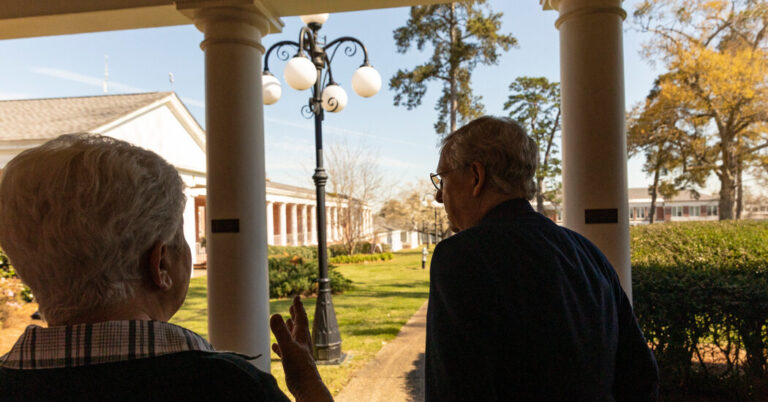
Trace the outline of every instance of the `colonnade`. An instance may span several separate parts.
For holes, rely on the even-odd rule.
[[[290,246],[317,245],[317,213],[315,204],[301,200],[286,200],[274,201],[267,199],[266,205],[267,227],[267,245]],[[343,218],[349,211],[346,205],[336,205],[332,202],[326,206],[327,226],[326,230],[328,243],[341,242],[344,236]],[[373,214],[371,209],[365,207],[352,218],[352,224],[358,225],[359,237],[364,238],[370,237],[373,233]]]

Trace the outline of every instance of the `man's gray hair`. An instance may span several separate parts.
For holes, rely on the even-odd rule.
[[[442,155],[449,163],[452,169],[463,168],[474,162],[480,162],[485,168],[489,183],[501,193],[514,196],[524,197],[529,200],[534,197],[536,190],[534,178],[537,166],[538,148],[536,142],[526,134],[525,130],[513,119],[485,116],[474,120],[445,137],[442,141]]]
[[[61,136],[40,146],[21,153],[8,163],[0,179],[0,243],[20,277],[31,289],[45,318],[59,322],[66,321],[79,314],[123,302],[133,296],[135,287],[144,276],[141,269],[142,258],[158,240],[175,247],[181,247],[175,236],[181,224],[186,200],[181,179],[175,168],[155,153],[109,137],[79,134]]]

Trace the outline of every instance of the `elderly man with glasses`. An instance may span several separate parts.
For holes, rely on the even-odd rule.
[[[186,200],[181,179],[174,167],[154,153],[108,137],[68,134],[22,153],[9,162],[0,179],[0,243],[23,281],[32,289],[48,327],[29,326],[6,356],[0,357],[0,400],[40,401],[63,400],[73,401],[154,400],[182,401],[197,400],[255,400],[288,401],[272,376],[256,369],[248,359],[269,359],[269,355],[250,358],[235,353],[217,352],[205,339],[189,330],[166,322],[183,306],[191,274],[191,254],[183,233],[182,217]],[[290,308],[291,318],[286,322],[277,314],[269,322],[278,342],[272,349],[282,358],[287,386],[297,401],[329,401],[333,399],[321,380],[312,358],[307,316],[298,297]]]
[[[577,400],[581,401],[654,400],[658,394],[658,369],[613,268],[599,249],[581,235],[561,227],[534,211],[528,201],[535,193],[534,175],[537,165],[537,145],[516,122],[506,118],[480,117],[444,138],[437,170],[430,178],[437,189],[436,200],[444,204],[454,235],[438,244],[432,258],[426,346],[426,400],[431,401],[474,400],[493,401],[520,400]]]

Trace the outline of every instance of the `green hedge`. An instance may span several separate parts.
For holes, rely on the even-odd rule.
[[[387,261],[393,259],[393,254],[389,252],[384,252],[386,253],[370,254],[339,255],[329,259],[329,262],[335,264],[346,264],[355,263],[372,262]]]
[[[268,246],[268,257],[290,257],[297,256],[303,259],[310,260],[317,258],[317,246]]]
[[[270,298],[289,297],[296,295],[311,295],[317,293],[318,266],[316,260],[305,260],[297,256],[292,257],[272,257],[268,259],[269,271],[270,293]],[[332,294],[340,293],[352,287],[352,282],[340,273],[334,270],[334,266],[329,266],[329,274],[331,281]]]
[[[313,259],[317,258],[317,246],[268,246],[268,256],[273,257],[284,257],[299,256],[304,259]],[[347,255],[344,246],[340,244],[333,244],[328,246],[328,254],[329,258],[343,255]],[[371,246],[370,242],[362,242],[357,244],[353,254],[369,254],[371,250]],[[391,247],[385,244],[381,245],[384,252],[388,252]]]
[[[660,369],[663,393],[696,399],[701,396],[729,399],[763,399],[768,397],[768,223],[751,221],[703,222],[669,223],[632,227],[631,234],[634,308],[640,324],[656,356]]]
[[[15,270],[11,266],[7,257],[4,253],[2,249],[0,249],[0,277],[11,278],[16,276]]]

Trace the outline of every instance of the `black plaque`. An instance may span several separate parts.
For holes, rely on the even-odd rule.
[[[215,219],[210,222],[212,223],[211,228],[212,233],[239,233],[239,219]]]
[[[618,223],[618,209],[612,208],[614,209],[585,209],[585,224],[597,224],[614,223]]]

